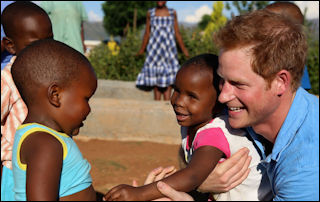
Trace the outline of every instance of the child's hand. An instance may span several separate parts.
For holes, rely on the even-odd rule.
[[[175,173],[178,170],[173,166],[171,166],[164,168],[161,166],[155,169],[150,172],[145,180],[144,185],[151,184],[151,183],[159,181]],[[133,180],[132,185],[133,187],[137,187],[139,186],[137,181],[135,180]]]
[[[111,189],[103,198],[104,201],[138,201],[142,199],[138,198],[142,195],[141,194],[139,191],[139,188],[124,184],[121,184]]]

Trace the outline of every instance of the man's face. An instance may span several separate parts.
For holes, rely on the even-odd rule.
[[[273,114],[279,105],[279,102],[273,86],[271,83],[271,88],[267,89],[267,82],[259,75],[254,72],[251,67],[252,56],[249,47],[242,48],[224,51],[221,52],[219,58],[219,63],[218,74],[222,77],[220,85],[221,92],[218,98],[219,101],[226,104],[228,108],[229,119],[230,125],[234,128],[240,128],[252,126],[255,131],[257,132],[269,122]]]

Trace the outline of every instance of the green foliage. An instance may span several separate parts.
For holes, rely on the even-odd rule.
[[[204,31],[204,35],[205,37],[210,39],[212,36],[214,32],[218,31],[221,27],[225,25],[227,21],[227,19],[222,13],[224,6],[223,2],[219,1],[218,1],[213,4],[213,11],[210,17],[210,20]]]
[[[203,15],[199,23],[198,22],[198,27],[200,30],[204,30],[208,24],[211,18],[210,15],[206,14],[204,15]]]
[[[307,62],[306,62],[308,70],[310,81],[312,87],[310,91],[310,93],[314,94],[319,95],[319,36],[315,35],[316,31],[315,29],[318,29],[318,26],[315,26],[310,22],[306,20],[305,22],[308,44],[308,49]]]
[[[226,9],[231,11],[233,6],[237,11],[238,13],[231,12],[232,17],[233,16],[243,14],[251,11],[265,8],[269,3],[270,5],[270,1],[227,1],[226,4]]]
[[[104,13],[103,24],[106,31],[108,33],[115,36],[119,35],[120,36],[124,36],[126,32],[129,28],[133,26],[134,16],[134,8],[137,12],[136,24],[138,29],[146,23],[146,16],[148,9],[156,6],[155,1],[107,1],[102,4],[102,9]]]
[[[311,44],[309,44],[309,48],[307,60],[307,64],[310,81],[312,88],[310,91],[311,93],[319,95],[319,40],[318,40]]]
[[[133,81],[135,80],[143,65],[144,61],[144,57],[136,57],[135,55],[139,49],[141,44],[141,40],[139,38],[137,34],[134,34],[129,31],[129,32],[126,38],[122,39],[122,43],[120,45],[120,51],[118,55],[112,55],[111,51],[108,48],[106,44],[102,44],[94,48],[91,52],[89,56],[89,60],[94,68],[98,78],[101,79],[120,80],[129,81]]]
[[[212,38],[208,38],[203,36],[205,34],[201,30],[193,28],[189,28],[187,29],[182,26],[179,27],[183,41],[185,45],[188,50],[190,57],[190,58],[197,55],[205,53],[219,54],[217,48],[214,44]],[[188,59],[183,55],[181,50],[179,48],[178,55],[179,63],[182,64]]]

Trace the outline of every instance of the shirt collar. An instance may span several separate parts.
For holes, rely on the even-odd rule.
[[[251,127],[247,128],[247,130],[260,150],[262,157],[266,162],[270,162],[272,160],[276,161],[280,158],[281,154],[294,138],[301,125],[305,118],[308,111],[308,102],[304,98],[305,90],[299,87],[297,91],[289,111],[285,120],[281,127],[272,150],[272,153],[266,157],[265,155],[264,148],[261,142],[261,136],[255,133]]]
[[[293,140],[304,120],[308,111],[308,102],[304,99],[304,95],[306,91],[301,87],[299,87],[297,91],[294,99],[286,118],[278,134],[272,151],[271,158],[271,159],[276,161],[280,158],[281,154],[291,142]]]

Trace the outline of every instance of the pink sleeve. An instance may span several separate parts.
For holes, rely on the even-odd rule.
[[[210,128],[201,131],[197,134],[196,139],[195,139],[193,144],[195,150],[200,147],[203,146],[212,146],[217,148],[223,152],[226,156],[226,158],[229,158],[230,156],[230,150],[228,141],[225,136],[221,128]]]

